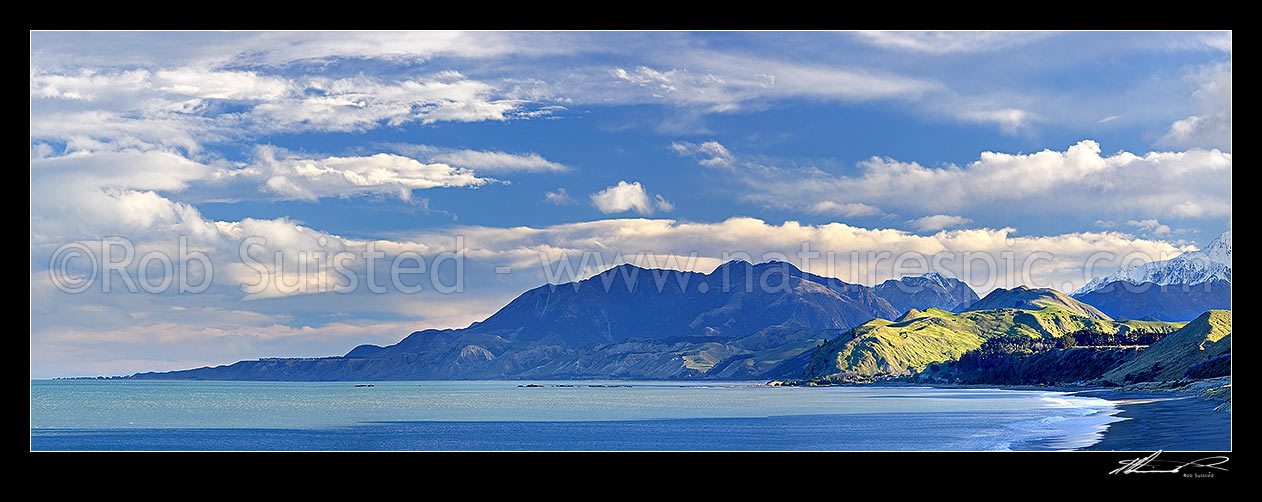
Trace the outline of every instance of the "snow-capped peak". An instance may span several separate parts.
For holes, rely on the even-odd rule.
[[[1202,252],[1212,261],[1220,263],[1225,263],[1229,268],[1231,265],[1231,231],[1228,230],[1210,243]]]
[[[1073,294],[1077,295],[1091,292],[1115,281],[1125,281],[1135,284],[1150,282],[1160,285],[1193,285],[1219,279],[1231,282],[1231,231],[1229,230],[1213,240],[1207,247],[1201,250],[1183,253],[1171,259],[1147,263],[1126,268],[1106,277],[1096,277]]]

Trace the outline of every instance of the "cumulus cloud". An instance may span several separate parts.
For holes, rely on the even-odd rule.
[[[259,147],[257,151],[259,159],[258,168],[266,179],[263,189],[285,198],[314,201],[322,197],[373,193],[398,195],[402,200],[411,200],[412,190],[439,187],[470,187],[485,184],[489,179],[476,177],[473,171],[453,167],[446,164],[426,164],[407,157],[382,153],[364,157],[329,157],[321,159],[311,159],[292,156],[278,157],[276,148]]]
[[[59,243],[74,239],[148,232],[158,229],[192,235],[205,235],[214,233],[194,206],[169,200],[157,193],[179,193],[195,183],[220,176],[222,168],[197,162],[172,152],[130,150],[84,153],[34,159],[30,161],[31,219],[31,246]]]
[[[907,223],[916,229],[922,232],[930,232],[944,229],[945,228],[962,226],[972,222],[971,219],[953,215],[938,214],[910,220]]]
[[[172,152],[132,150],[78,153],[31,159],[31,251],[33,264],[46,264],[57,247],[70,243],[82,243],[103,257],[107,250],[101,236],[120,236],[134,249],[136,257],[154,251],[172,258],[192,249],[205,254],[217,264],[212,279],[232,290],[237,286],[263,282],[257,291],[249,291],[244,298],[269,298],[306,294],[332,288],[346,280],[333,263],[319,257],[366,250],[368,242],[351,240],[307,227],[285,218],[217,221],[205,217],[195,206],[170,198],[197,186],[219,183],[248,183],[255,192],[271,192],[270,197],[305,199],[371,193],[396,194],[407,199],[412,190],[440,186],[476,186],[488,181],[467,171],[440,164],[431,165],[395,155],[379,154],[375,156],[302,158],[274,148],[260,148],[258,162],[245,168],[201,163]],[[252,237],[262,241],[251,248],[253,264],[242,258],[241,245]],[[396,244],[395,252],[425,250]],[[364,265],[361,257],[341,265]]]
[[[1231,215],[1231,154],[1217,150],[1192,149],[1180,152],[1151,152],[1141,155],[1123,151],[1102,156],[1100,144],[1085,139],[1063,151],[1048,150],[1027,154],[983,152],[978,159],[964,166],[927,167],[918,163],[875,157],[859,163],[859,175],[836,175],[814,169],[786,170],[771,176],[761,170],[744,172],[739,179],[750,189],[745,198],[772,206],[787,207],[801,200],[829,201],[839,193],[849,194],[852,203],[879,204],[886,209],[894,208],[913,212],[949,214],[971,209],[993,210],[1001,203],[1004,211],[1013,214],[1042,214],[1048,210],[1063,214],[1084,214],[1096,218],[1104,214],[1141,215],[1148,217],[1214,217]]]
[[[639,182],[632,182],[620,181],[617,185],[611,186],[589,196],[593,205],[602,212],[607,214],[632,211],[645,215],[652,214],[656,209],[668,212],[675,206],[659,195],[650,196]]]

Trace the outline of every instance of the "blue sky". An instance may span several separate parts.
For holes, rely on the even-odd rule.
[[[414,329],[463,326],[487,316],[525,289],[564,279],[546,268],[569,260],[578,279],[601,268],[578,258],[594,252],[606,266],[637,253],[663,267],[708,271],[733,252],[758,260],[777,252],[813,271],[868,285],[907,273],[934,270],[969,281],[979,293],[1024,283],[1070,290],[1135,258],[1160,259],[1201,246],[1231,227],[1231,32],[700,32],[261,32],[32,32],[31,37],[31,353],[33,377],[174,369],[265,356],[312,356],[344,353],[358,343],[392,343]],[[463,239],[465,284],[461,292],[241,292],[250,270],[238,253],[244,238],[266,238],[265,251],[295,257],[317,250],[361,254],[370,242],[390,259],[412,251],[431,260]],[[198,293],[103,291],[101,282],[72,294],[54,285],[57,251],[74,242],[99,248],[104,237],[125,238],[138,252],[178,253],[180,239],[213,261],[212,286]],[[827,265],[794,259],[803,243],[825,253],[1016,256],[1028,269],[981,274],[951,263],[911,270],[845,257]]]

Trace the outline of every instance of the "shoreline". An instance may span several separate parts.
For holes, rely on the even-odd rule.
[[[1125,419],[1108,424],[1099,442],[1081,450],[1084,451],[1231,451],[1231,411],[1215,411],[1221,403],[1198,394],[1169,392],[1145,392],[1105,389],[1075,392],[1076,394],[1110,400],[1120,411],[1114,416]]]
[[[1189,385],[1175,388],[1155,383],[1138,384],[1124,387],[1035,385],[1005,385],[885,382],[876,382],[851,385],[858,386],[897,387],[910,386],[950,389],[993,389],[1027,391],[1036,390],[1058,392],[1107,400],[1119,410],[1114,416],[1123,419],[1106,425],[1099,441],[1085,448],[1077,448],[1072,451],[1231,451],[1231,430],[1230,392],[1223,398],[1204,395],[1202,387],[1230,384],[1230,377],[1196,381]]]
[[[1226,398],[1209,396],[1197,391],[1204,385],[1188,385],[1181,388],[1172,388],[1161,385],[1132,386],[1120,388],[1093,386],[1009,385],[992,385],[896,382],[886,381],[839,386],[870,387],[924,387],[948,389],[986,389],[1061,392],[1077,396],[1092,397],[1109,401],[1118,411],[1111,416],[1121,419],[1105,425],[1097,442],[1072,451],[1231,451],[1231,420],[1229,390]],[[717,387],[777,387],[766,383],[712,381],[703,383]],[[1199,382],[1205,384],[1230,383],[1229,377],[1225,380]],[[1225,403],[1226,410],[1218,411]]]

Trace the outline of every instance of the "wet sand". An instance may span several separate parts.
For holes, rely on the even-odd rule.
[[[1122,411],[1116,416],[1127,419],[1109,424],[1102,441],[1084,449],[1090,451],[1231,451],[1231,412],[1213,410],[1220,402],[1206,399],[1194,394],[1121,392],[1105,389],[1099,390],[1078,391],[1078,395],[1094,397],[1113,401]]]

